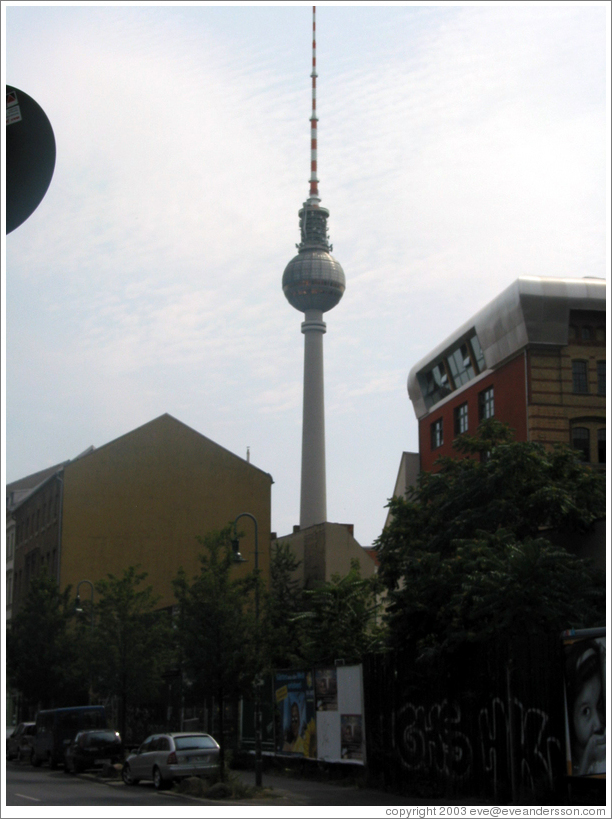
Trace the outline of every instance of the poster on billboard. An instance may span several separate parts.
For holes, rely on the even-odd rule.
[[[362,715],[348,714],[341,714],[341,759],[363,760],[363,744]]]
[[[606,675],[606,640],[604,628],[563,633],[565,668],[566,744],[567,773],[571,776],[604,776],[606,772],[606,728],[605,705]]]
[[[336,711],[338,708],[337,672],[335,667],[329,667],[327,668],[314,668],[315,679],[316,711]]]
[[[311,671],[278,671],[275,675],[276,729],[276,747],[278,752],[317,758],[317,744],[314,699],[313,676]]]

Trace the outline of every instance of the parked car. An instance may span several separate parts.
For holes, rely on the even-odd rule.
[[[35,722],[22,722],[17,725],[12,733],[6,740],[6,753],[7,759],[17,758],[20,762],[23,759],[30,759],[33,738],[36,728]]]
[[[174,780],[192,776],[213,776],[219,772],[219,745],[213,737],[205,733],[172,732],[152,735],[145,740],[137,751],[127,757],[122,770],[122,777],[125,784],[133,785],[142,780],[153,780],[156,789],[162,789],[170,786]]]
[[[107,762],[113,764],[121,761],[123,754],[123,746],[120,734],[116,731],[109,729],[105,730],[92,730],[80,731],[66,748],[64,762],[65,772],[78,773],[86,769],[100,766]]]
[[[100,705],[89,705],[54,709],[41,711],[36,715],[36,731],[33,741],[31,759],[33,766],[40,766],[44,761],[48,761],[51,768],[63,763],[66,748],[72,741],[78,732],[82,730],[101,730],[107,727],[104,707]]]

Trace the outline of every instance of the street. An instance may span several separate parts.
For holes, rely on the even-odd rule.
[[[131,788],[124,786],[120,779],[116,784],[107,784],[83,777],[68,775],[62,769],[52,770],[46,767],[37,768],[12,761],[6,763],[6,806],[14,806],[36,808],[51,806],[121,806],[134,808],[156,806],[169,807],[173,802],[176,806],[194,803],[178,795],[165,792],[159,793],[155,790],[152,783],[143,783]]]

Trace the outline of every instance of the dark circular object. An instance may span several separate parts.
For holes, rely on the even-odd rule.
[[[23,91],[8,85],[6,91],[7,104],[6,113],[6,233],[8,234],[20,225],[31,215],[41,202],[50,184],[54,171],[56,155],[56,145],[52,127],[45,113],[38,103]]]
[[[340,263],[325,250],[313,248],[302,251],[289,262],[284,271],[282,285],[286,297],[292,306],[303,312],[310,309],[316,309],[325,312],[336,306],[340,300],[344,292],[346,284],[345,275]]]

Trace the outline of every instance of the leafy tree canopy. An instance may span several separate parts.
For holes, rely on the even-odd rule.
[[[382,589],[377,577],[362,578],[358,560],[352,559],[350,572],[343,577],[337,574],[328,582],[311,590],[304,590],[305,610],[294,618],[300,627],[300,638],[301,652],[307,664],[314,665],[331,663],[341,658],[350,663],[359,662],[365,654],[381,649],[384,645],[384,629],[376,620],[380,609],[378,596]]]
[[[32,708],[82,704],[87,702],[87,684],[84,669],[79,663],[78,643],[72,637],[70,625],[74,615],[70,586],[60,593],[57,582],[46,571],[41,571],[31,582],[28,594],[23,607],[10,624],[7,634],[7,673],[11,684],[18,689]]]
[[[270,566],[270,589],[264,601],[263,628],[263,644],[268,670],[293,667],[298,667],[304,663],[301,647],[301,630],[296,618],[303,611],[305,600],[303,590],[298,580],[294,578],[300,563],[295,557],[288,543],[280,543],[272,552]]]
[[[200,701],[207,697],[241,692],[257,671],[257,659],[253,648],[254,638],[254,621],[249,594],[257,581],[253,575],[243,579],[233,577],[234,560],[231,545],[231,526],[220,532],[213,532],[197,540],[205,549],[199,557],[201,571],[190,582],[181,567],[173,583],[180,612],[176,624],[182,665],[192,683],[192,695]]]
[[[587,530],[595,520],[605,515],[605,479],[580,462],[574,452],[564,447],[547,450],[539,444],[515,442],[508,427],[492,420],[483,423],[476,436],[462,436],[455,446],[460,454],[473,457],[438,459],[436,472],[422,474],[406,499],[394,497],[389,504],[393,518],[376,543],[380,564],[380,575],[388,591],[388,615],[393,641],[397,646],[413,639],[423,650],[449,648],[467,640],[511,639],[518,629],[554,630],[571,626],[595,625],[601,611],[602,591],[587,564],[542,538],[543,531],[556,527],[578,532]]]
[[[139,572],[138,567],[130,566],[120,578],[108,573],[107,579],[94,584],[99,597],[95,606],[94,625],[90,635],[92,677],[96,693],[102,696],[117,696],[121,704],[120,719],[120,730],[124,736],[127,706],[149,701],[157,694],[162,682],[162,675],[171,656],[172,634],[168,612],[156,610],[158,599],[154,594],[151,586],[140,587],[147,576],[147,572]]]

